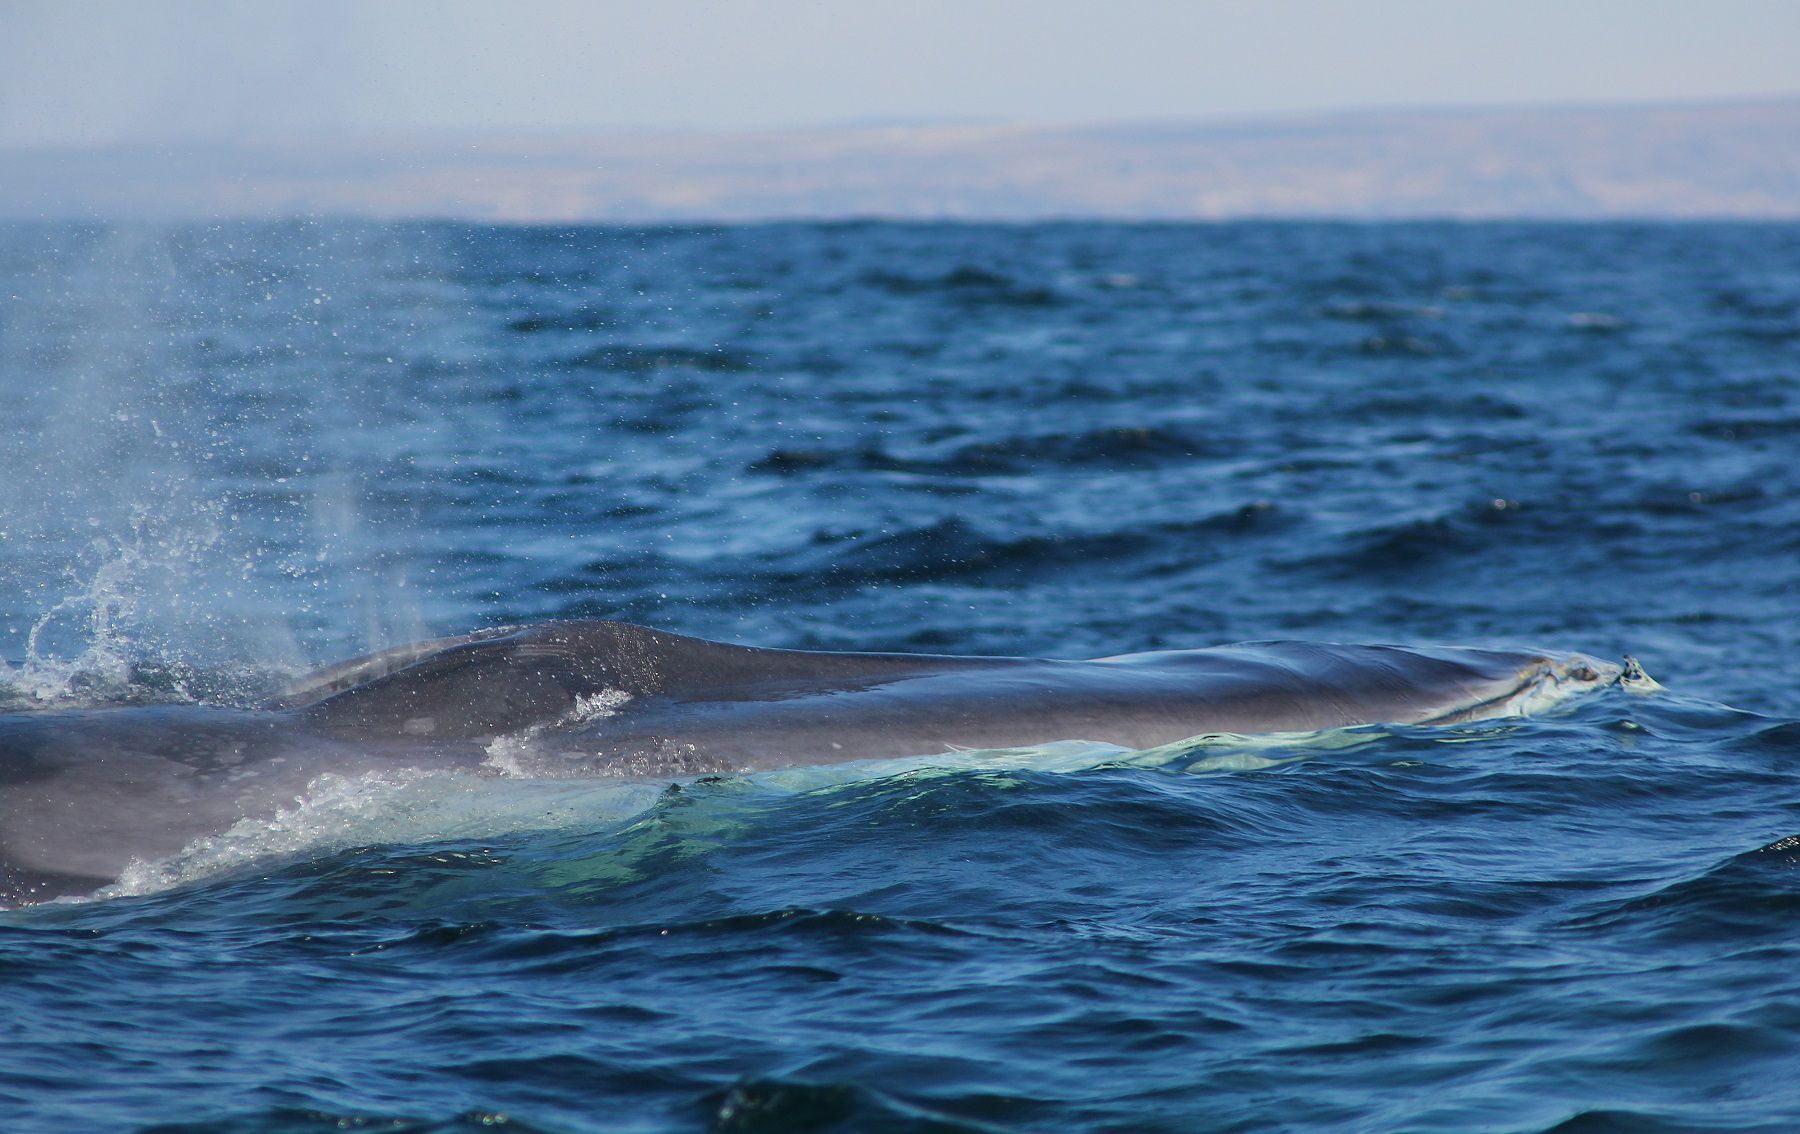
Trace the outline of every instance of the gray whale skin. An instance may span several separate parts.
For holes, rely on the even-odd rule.
[[[195,840],[292,803],[316,776],[386,767],[494,771],[495,742],[506,737],[512,775],[664,778],[1081,739],[1142,749],[1207,734],[1288,732],[1373,723],[1429,724],[1522,714],[1537,693],[1579,690],[1617,680],[1619,669],[1581,656],[1514,651],[1272,642],[1119,656],[1088,661],[775,650],[721,644],[616,622],[567,621],[490,630],[387,650],[315,673],[256,711],[178,705],[0,714],[0,905],[26,904],[102,888],[132,862],[164,860]]]

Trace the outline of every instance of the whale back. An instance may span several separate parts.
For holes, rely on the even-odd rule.
[[[271,702],[273,707],[292,709],[311,729],[326,735],[351,738],[403,735],[444,740],[477,739],[574,723],[590,704],[652,698],[717,701],[756,700],[863,688],[916,675],[1023,664],[1016,659],[870,653],[829,653],[757,648],[718,643],[618,621],[562,621],[504,628],[406,646],[353,660],[305,678]]]
[[[1379,722],[1442,723],[1511,713],[1524,695],[1547,684],[1600,677],[1573,660],[1520,651],[1270,642],[1131,655],[1089,661],[779,650],[729,645],[611,621],[569,621],[493,630],[372,655],[317,674],[282,699],[311,733],[342,740],[478,741],[508,735],[570,734],[578,748],[639,763],[646,750],[709,754],[720,769],[812,763],[855,755],[924,755],[957,747],[1005,747],[1063,739],[1086,739],[1146,748],[1205,733],[1299,731]]]
[[[319,671],[257,711],[176,705],[0,714],[0,906],[93,889],[126,869],[131,860],[158,861],[245,818],[265,818],[308,794],[319,776],[427,768],[531,776],[670,777],[1085,740],[1144,750],[1208,734],[1293,732],[1372,723],[1426,724],[1518,715],[1620,679],[1620,668],[1581,657],[1521,651],[1269,642],[1082,660],[819,653],[726,645],[615,622],[573,621],[484,631],[385,651]]]

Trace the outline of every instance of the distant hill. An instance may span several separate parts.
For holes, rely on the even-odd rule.
[[[736,133],[619,133],[566,136],[260,138],[199,146],[0,149],[0,217],[103,216],[203,217],[317,214],[376,217],[460,217],[524,222],[727,220],[866,217],[983,219],[1321,217],[1593,218],[1800,218],[1800,97],[1722,104],[1584,106],[1342,113],[1206,122],[1071,126],[911,125]]]

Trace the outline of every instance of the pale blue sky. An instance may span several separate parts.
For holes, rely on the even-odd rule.
[[[1216,117],[1366,107],[1701,99],[1800,93],[1800,0],[1511,0],[1500,2],[1266,0],[1258,3],[953,0],[580,3],[564,0],[342,2],[0,0],[0,142],[65,143],[245,136],[271,131],[547,131],[601,128],[750,128],[890,121],[985,120],[1059,122]]]

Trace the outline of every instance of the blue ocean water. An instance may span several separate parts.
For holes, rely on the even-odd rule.
[[[15,225],[0,230],[0,709],[161,700],[240,704],[307,667],[414,638],[544,617],[612,617],[752,645],[1079,657],[1260,638],[1524,645],[1640,659],[1662,692],[1612,690],[1533,719],[1220,744],[1213,758],[1168,767],[1062,745],[1001,757],[727,777],[664,790],[602,783],[331,783],[276,822],[205,847],[101,900],[0,913],[0,1112],[9,1131],[794,1131],[1793,1130],[1800,1112],[1800,226],[1680,224],[786,225],[643,229],[301,222],[181,228]]]

